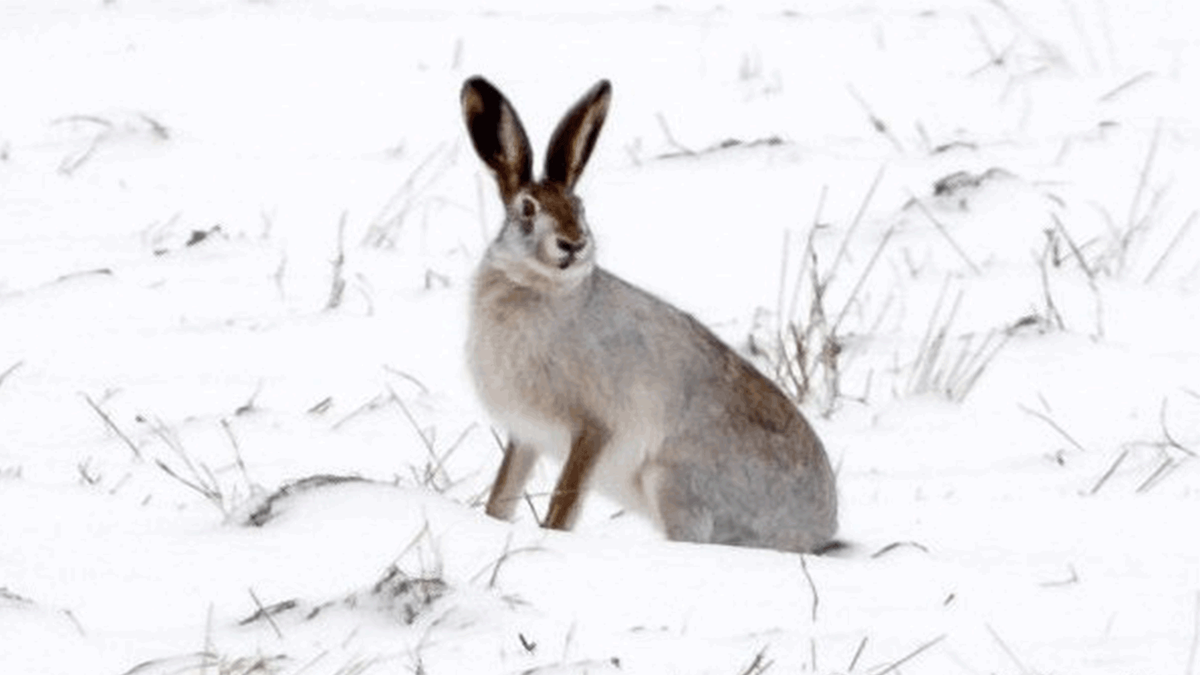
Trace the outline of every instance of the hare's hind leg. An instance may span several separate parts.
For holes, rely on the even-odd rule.
[[[642,470],[641,485],[656,521],[669,540],[699,543],[709,543],[713,541],[714,526],[712,510],[696,493],[695,487],[688,480],[686,467],[656,463],[649,464]]]
[[[517,506],[523,495],[524,488],[537,458],[537,453],[531,448],[518,442],[514,439],[509,439],[500,468],[493,483],[485,511],[490,516],[504,520],[511,520]]]
[[[601,425],[585,420],[574,436],[569,454],[553,492],[549,510],[542,526],[553,529],[566,530],[573,526],[578,517],[582,503],[583,492],[594,469],[609,435]]]

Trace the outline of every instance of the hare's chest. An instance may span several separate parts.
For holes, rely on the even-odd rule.
[[[477,311],[473,314],[468,346],[468,364],[478,393],[486,406],[493,415],[501,418],[516,414],[526,418],[552,417],[563,404],[561,388],[564,375],[562,359],[552,354],[553,348],[531,318],[499,314],[487,311]]]

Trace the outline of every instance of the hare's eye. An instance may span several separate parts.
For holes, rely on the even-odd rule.
[[[534,228],[534,220],[537,210],[537,206],[532,199],[527,198],[523,198],[519,207],[519,216],[518,220],[522,233],[527,235],[532,233]]]

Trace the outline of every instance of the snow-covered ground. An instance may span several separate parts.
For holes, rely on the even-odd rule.
[[[713,673],[1200,673],[1200,223],[1200,41],[1193,3],[1090,0],[986,2],[608,3],[602,7],[448,4],[405,10],[382,0],[0,1],[0,674]],[[798,396],[837,464],[845,551],[829,558],[673,543],[596,497],[575,533],[542,532],[528,510],[514,526],[485,518],[481,505],[501,451],[463,370],[466,286],[501,212],[493,184],[464,137],[457,96],[463,79],[478,72],[498,84],[515,104],[539,150],[563,109],[600,76],[614,81],[614,105],[581,187],[605,266],[694,313]],[[542,466],[531,507],[542,512],[556,467]]]

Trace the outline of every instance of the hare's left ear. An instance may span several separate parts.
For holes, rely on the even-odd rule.
[[[545,179],[550,182],[561,184],[569,191],[573,189],[591,154],[605,119],[611,97],[611,86],[608,80],[601,80],[592,87],[565,115],[551,136],[545,162]]]
[[[514,108],[498,89],[482,77],[476,76],[465,81],[462,89],[461,102],[465,123],[477,153],[494,174],[498,184],[502,200],[506,205],[510,204],[518,191],[532,181],[532,151],[522,124]]]

